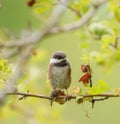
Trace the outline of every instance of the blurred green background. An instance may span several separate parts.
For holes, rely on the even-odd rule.
[[[92,123],[103,124],[119,124],[120,122],[119,114],[120,114],[119,108],[120,100],[119,98],[112,98],[105,101],[97,102],[96,101],[94,109],[91,108],[91,103],[87,102],[81,105],[77,104],[74,100],[72,100],[63,105],[56,104],[55,102],[51,108],[49,101],[41,99],[33,98],[28,98],[24,100],[19,101],[17,97],[11,96],[6,100],[6,104],[4,106],[0,111],[0,124],[34,124],[47,124],[51,123],[59,124],[63,123],[64,124],[94,124]],[[81,59],[83,51],[81,48],[82,41],[86,40],[83,32],[87,32],[83,29],[80,29],[75,32],[64,33],[55,35],[45,39],[39,43],[39,48],[35,50],[36,54],[32,56],[25,69],[25,76],[23,80],[18,84],[19,90],[24,92],[29,88],[30,92],[44,94],[49,94],[51,88],[46,80],[47,67],[52,53],[57,50],[62,50],[66,52],[71,64],[72,70],[72,83],[69,91],[71,91],[74,86],[81,86],[83,85],[77,82],[82,74],[80,68],[80,64],[89,64]],[[34,13],[33,8],[28,7],[26,4],[26,0],[1,0],[2,4],[2,8],[0,10],[0,31],[3,31],[15,34],[18,37],[21,31],[27,29],[30,22],[32,30],[40,29],[42,25],[42,22],[37,14]],[[110,69],[104,67],[98,66],[93,62],[90,63],[93,71],[93,86],[100,79],[104,80],[108,83],[111,88],[115,88],[119,87],[119,72],[120,64],[118,63]],[[106,15],[109,11],[103,6],[100,10],[95,16],[102,20],[109,18],[109,13],[107,17]],[[90,39],[87,39],[89,45],[88,50],[89,51],[99,50],[100,43]],[[68,21],[70,19],[75,19],[74,14],[72,14],[68,11],[64,18],[63,23]],[[85,116],[88,114],[89,118]]]

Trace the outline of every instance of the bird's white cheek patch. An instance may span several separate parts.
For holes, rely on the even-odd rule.
[[[60,61],[60,60],[53,58],[51,58],[50,61],[50,63],[59,63]]]
[[[66,58],[62,59],[58,59],[52,58],[50,59],[50,63],[60,63],[61,61],[66,60]]]

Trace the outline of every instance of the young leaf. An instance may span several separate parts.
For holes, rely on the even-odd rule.
[[[89,94],[93,94],[94,95],[99,94],[105,92],[107,92],[110,88],[108,84],[103,80],[99,80],[97,83],[97,86],[94,86],[89,89],[87,93]]]
[[[85,72],[90,72],[91,70],[90,66],[88,65],[81,65],[81,68],[82,72],[87,73]]]

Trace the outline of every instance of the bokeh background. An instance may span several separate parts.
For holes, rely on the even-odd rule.
[[[79,86],[83,87],[84,86],[80,83],[78,81],[82,73],[80,68],[81,64],[90,64],[92,68],[93,73],[93,85],[95,85],[98,80],[104,80],[108,83],[111,88],[118,88],[120,80],[119,79],[119,70],[120,66],[119,62],[111,67],[101,66],[97,65],[93,60],[89,62],[81,59],[83,52],[85,51],[89,52],[94,51],[100,51],[101,44],[89,36],[91,35],[87,33],[87,28],[81,28],[76,31],[58,34],[45,39],[40,42],[38,48],[34,52],[27,64],[24,70],[24,76],[18,83],[18,87],[19,91],[24,92],[28,90],[33,93],[36,93],[49,95],[51,89],[50,85],[47,81],[47,69],[50,57],[54,51],[58,50],[62,50],[66,52],[72,67],[72,82],[69,92],[71,92],[74,86]],[[105,123],[114,124],[119,124],[120,120],[119,116],[120,112],[119,110],[120,100],[119,98],[111,98],[105,101],[96,102],[93,110],[91,107],[91,103],[87,102],[82,104],[77,104],[74,99],[63,105],[59,105],[58,103],[54,103],[52,107],[51,107],[49,102],[50,101],[36,98],[27,98],[24,100],[18,100],[17,96],[11,96],[6,99],[5,105],[0,109],[0,124],[44,124],[77,124],[81,123],[82,124],[91,124],[95,123],[100,124],[107,124]],[[0,9],[0,36],[7,38],[6,34],[14,34],[17,38],[22,31],[29,28],[29,25],[32,30],[37,30],[42,27],[44,18],[46,18],[49,13],[46,12],[46,15],[44,16],[40,13],[35,10],[38,7],[30,7],[26,5],[26,0],[1,0],[2,6]],[[112,18],[112,15],[106,4],[101,7],[95,16],[94,20],[106,21]],[[76,19],[75,15],[69,11],[67,11],[61,23],[66,23]],[[82,48],[83,42],[87,42],[87,50]],[[11,64],[13,63],[14,59],[13,59],[8,62]]]

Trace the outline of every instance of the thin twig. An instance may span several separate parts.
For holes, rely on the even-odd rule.
[[[43,95],[39,94],[28,93],[20,92],[15,92],[13,93],[6,93],[6,95],[21,95],[27,97],[33,97],[40,98],[47,99],[51,100],[52,99],[48,96]]]
[[[94,105],[96,101],[102,101],[108,99],[110,97],[105,97],[101,98],[96,98],[98,99],[94,98],[90,101],[92,104],[92,108],[94,108]]]
[[[74,8],[69,5],[67,6],[68,8],[69,9],[73,12],[79,17],[81,17],[82,16],[80,12],[80,11],[75,8]]]
[[[109,45],[110,45],[115,49],[117,50],[118,48],[118,42],[119,38],[120,37],[116,36],[114,44],[110,43]]]

